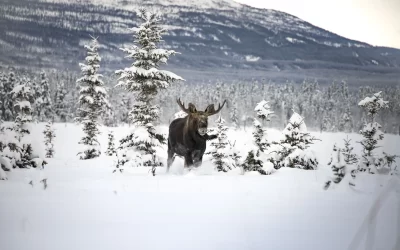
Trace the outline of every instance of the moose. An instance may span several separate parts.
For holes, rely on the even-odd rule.
[[[224,107],[226,100],[223,102],[222,107],[219,103],[217,111],[214,107],[214,104],[210,104],[204,111],[198,111],[193,103],[189,103],[188,108],[186,108],[184,103],[182,103],[180,99],[176,99],[179,106],[187,115],[186,117],[173,120],[169,126],[168,149],[167,173],[174,160],[176,155],[184,157],[184,168],[198,167],[201,165],[203,156],[206,149],[206,141],[217,138],[217,135],[207,135],[208,117],[217,114]]]

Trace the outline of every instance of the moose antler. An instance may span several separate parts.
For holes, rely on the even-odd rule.
[[[188,108],[185,108],[185,107],[184,103],[182,103],[179,97],[177,100],[177,102],[178,104],[183,111],[189,114],[190,112]]]
[[[218,113],[224,106],[226,102],[226,100],[225,99],[223,103],[221,107],[221,104],[218,105],[218,109],[216,110],[215,111],[214,104],[209,105],[206,110],[207,115],[210,116]]]

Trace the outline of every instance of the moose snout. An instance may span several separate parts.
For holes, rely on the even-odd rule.
[[[204,135],[207,133],[207,127],[202,127],[204,128],[199,128],[198,130],[199,134],[203,136]]]

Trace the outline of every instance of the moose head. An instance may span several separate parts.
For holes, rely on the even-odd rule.
[[[186,124],[188,129],[196,131],[202,136],[206,135],[207,131],[208,123],[208,117],[212,115],[214,115],[221,111],[221,110],[224,106],[226,102],[226,100],[223,102],[222,107],[220,103],[215,111],[214,104],[210,104],[205,110],[206,111],[198,111],[193,103],[189,103],[188,108],[186,108],[184,102],[183,104],[179,98],[177,102],[180,107],[184,112],[188,114],[187,124]]]

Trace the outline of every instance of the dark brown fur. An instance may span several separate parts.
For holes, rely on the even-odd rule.
[[[208,123],[208,116],[213,115],[219,112],[225,104],[226,101],[215,110],[213,104],[208,106],[205,111],[197,111],[194,105],[190,103],[187,109],[184,106],[178,99],[177,101],[182,110],[189,114],[184,118],[179,118],[172,121],[169,127],[168,146],[168,154],[167,171],[168,171],[173,162],[176,154],[185,158],[185,167],[189,167],[193,166],[198,167],[201,165],[203,156],[206,149],[206,141],[216,138],[216,135],[209,136],[208,134],[201,135],[198,131],[207,129]]]

